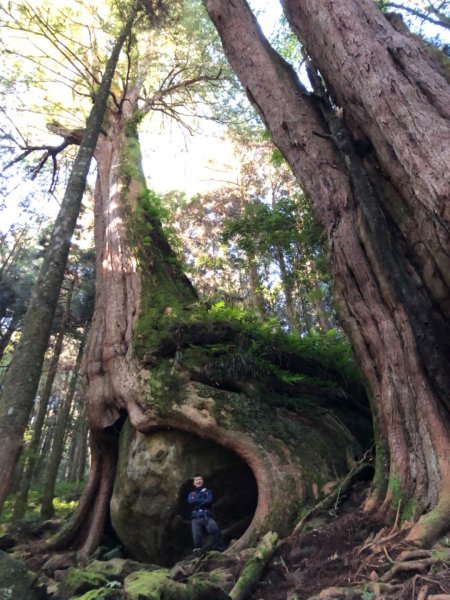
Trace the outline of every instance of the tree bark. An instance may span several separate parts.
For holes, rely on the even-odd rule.
[[[135,5],[121,34],[115,43],[106,67],[95,102],[87,121],[85,133],[71,172],[66,190],[41,269],[24,321],[21,338],[4,382],[0,405],[0,512],[8,493],[12,475],[23,445],[23,435],[28,422],[38,384],[58,296],[66,265],[71,239],[78,216],[86,183],[86,179],[93,154],[102,125],[112,80],[123,44],[130,33],[135,19],[137,5]]]
[[[318,85],[310,94],[299,81],[291,67],[269,46],[244,0],[205,0],[205,5],[221,36],[225,53],[278,146],[302,184],[312,204],[315,215],[324,228],[329,241],[331,269],[340,306],[340,317],[362,366],[376,410],[378,469],[374,491],[366,508],[386,518],[396,512],[401,499],[405,517],[416,518],[430,509],[411,532],[411,538],[423,542],[431,541],[450,525],[450,425],[448,394],[449,295],[448,290],[448,238],[445,220],[448,216],[449,180],[449,130],[448,126],[449,92],[445,79],[433,69],[425,50],[414,40],[396,32],[370,0],[315,3],[311,1],[285,1],[286,13],[329,86],[335,102],[343,108],[343,116],[332,107]]]
[[[64,446],[64,442],[67,429],[69,422],[70,410],[76,389],[83,352],[85,339],[83,339],[80,344],[76,361],[73,370],[66,396],[58,410],[58,414],[52,446],[50,453],[43,485],[44,490],[41,502],[41,508],[40,513],[43,518],[48,519],[54,517],[54,511],[53,500],[58,471],[61,462]]]
[[[8,346],[12,336],[18,328],[19,320],[18,316],[14,315],[14,317],[10,321],[6,330],[0,337],[0,363],[2,359]]]
[[[58,365],[60,355],[62,350],[64,338],[69,320],[72,296],[75,284],[75,279],[71,278],[70,285],[64,311],[48,370],[47,375],[33,425],[33,431],[31,440],[29,445],[26,460],[14,506],[13,517],[13,521],[18,521],[24,516],[38,451],[49,400]]]

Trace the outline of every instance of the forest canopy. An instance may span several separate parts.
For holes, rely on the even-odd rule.
[[[280,13],[272,4],[234,0],[138,0],[74,3],[18,0],[1,7],[0,148],[2,211],[0,260],[0,511],[5,528],[71,514],[52,536],[44,534],[37,552],[73,549],[85,557],[96,553],[108,531],[129,558],[171,566],[189,549],[189,534],[174,543],[171,532],[184,520],[183,500],[192,469],[204,470],[224,496],[224,508],[240,502],[227,492],[234,467],[245,490],[241,513],[222,509],[232,556],[269,543],[267,562],[276,550],[275,536],[300,535],[305,520],[342,486],[364,485],[357,509],[363,522],[393,528],[403,543],[428,549],[448,536],[450,524],[449,285],[449,2],[403,2],[282,0]],[[138,515],[146,497],[152,498],[141,525]],[[225,589],[235,599],[242,591]]]

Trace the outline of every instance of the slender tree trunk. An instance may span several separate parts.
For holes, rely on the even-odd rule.
[[[258,269],[256,257],[252,256],[248,256],[248,269],[249,275],[251,296],[250,300],[250,304],[263,319],[267,314],[266,302],[262,291],[262,287],[261,278]]]
[[[293,295],[293,288],[291,279],[287,269],[283,251],[279,248],[276,253],[278,265],[280,269],[281,280],[285,299],[286,312],[290,329],[293,331],[297,331],[299,322],[298,313],[295,309]]]
[[[57,368],[70,315],[71,303],[75,283],[75,279],[71,277],[70,285],[63,315],[49,366],[45,383],[39,403],[33,426],[32,438],[28,447],[27,457],[21,479],[14,507],[13,516],[14,521],[20,520],[24,515],[28,499],[29,490],[33,476],[45,418],[54,380],[57,372]]]
[[[38,384],[44,356],[47,346],[58,296],[66,265],[71,239],[78,216],[86,183],[86,179],[93,154],[102,125],[112,80],[123,44],[130,33],[135,19],[136,4],[123,30],[115,44],[105,69],[100,87],[86,125],[85,133],[72,169],[67,187],[38,279],[24,321],[21,338],[4,382],[0,406],[0,512],[8,492],[12,475],[23,445],[23,435],[28,422]]]
[[[12,336],[18,328],[19,319],[15,314],[14,317],[11,319],[5,332],[0,339],[0,363],[2,359],[8,346]]]
[[[59,410],[50,454],[44,481],[44,490],[41,502],[41,516],[47,519],[54,516],[54,510],[53,501],[55,486],[64,448],[64,442],[66,433],[69,423],[70,410],[76,389],[81,362],[84,349],[84,338],[79,347],[77,358],[72,374],[66,396]]]
[[[205,5],[220,34],[228,58],[251,99],[304,188],[328,237],[332,273],[340,305],[340,316],[365,373],[376,410],[378,461],[379,470],[367,510],[375,510],[387,519],[403,504],[405,517],[415,518],[432,508],[411,532],[411,538],[425,543],[447,529],[450,523],[450,440],[448,346],[450,338],[448,316],[448,237],[445,220],[449,196],[449,142],[448,113],[450,105],[448,85],[442,76],[435,71],[420,43],[396,32],[370,0],[285,1],[288,15],[331,89],[335,102],[343,108],[343,116],[332,108],[318,83],[313,95],[303,87],[291,67],[272,50],[243,0],[205,0]]]
[[[67,482],[76,483],[80,482],[83,478],[85,470],[87,438],[87,420],[85,406],[80,406],[79,409],[74,428],[73,439],[73,443],[71,446],[70,455],[74,458],[70,462],[67,477]]]

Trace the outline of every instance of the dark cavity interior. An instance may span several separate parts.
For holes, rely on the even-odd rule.
[[[121,453],[126,452],[122,444],[127,444],[127,461],[120,460],[111,507],[111,514],[113,526],[128,557],[169,567],[192,552],[192,544],[190,515],[191,509],[187,502],[187,495],[192,487],[192,477],[198,473],[204,477],[206,486],[212,489],[215,499],[213,505],[214,516],[228,545],[242,536],[250,524],[256,509],[258,497],[255,478],[250,468],[237,454],[212,441],[202,439],[194,435],[176,430],[164,430],[147,435],[126,433],[121,445]],[[210,549],[212,540],[205,535],[203,548]]]

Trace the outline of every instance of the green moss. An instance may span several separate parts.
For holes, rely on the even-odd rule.
[[[173,359],[161,363],[158,367],[152,369],[148,382],[148,395],[146,398],[149,403],[154,406],[160,415],[162,416],[175,405],[181,405],[187,399],[187,383],[188,379],[185,374],[179,371]]]
[[[417,501],[415,498],[411,497],[406,503],[403,509],[401,510],[400,521],[401,524],[406,521],[410,521],[414,519],[417,515]]]
[[[122,596],[120,591],[109,588],[103,587],[102,588],[91,590],[80,596],[76,596],[70,599],[72,600],[119,600]]]
[[[72,567],[68,571],[63,583],[63,594],[65,598],[77,595],[81,595],[91,590],[105,586],[108,581],[106,577],[98,573],[90,572]]]
[[[431,556],[434,560],[440,561],[445,563],[450,564],[450,549],[445,547],[437,547],[432,549]]]
[[[389,491],[392,495],[392,499],[391,503],[392,507],[397,511],[399,503],[402,499],[402,495],[400,477],[392,473],[389,475],[388,488]]]
[[[128,600],[141,600],[141,598],[145,598],[149,600],[188,600],[186,590],[186,586],[175,582],[170,579],[170,571],[165,569],[154,571],[139,571],[132,574],[125,579],[125,593]]]

